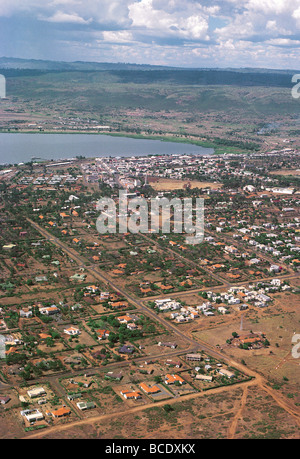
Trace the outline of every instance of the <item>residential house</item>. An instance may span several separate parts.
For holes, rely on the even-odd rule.
[[[20,412],[21,415],[26,418],[27,421],[31,423],[34,422],[44,419],[44,416],[39,410],[35,409],[28,409],[30,410],[25,410]]]
[[[32,309],[30,308],[22,308],[20,311],[20,317],[23,318],[29,318],[33,316]]]
[[[8,403],[11,399],[9,396],[0,396],[0,403],[3,405]]]
[[[72,336],[76,336],[80,334],[81,333],[79,329],[75,327],[72,326],[66,329],[64,329],[64,333],[69,335]]]
[[[169,385],[170,384],[174,384],[175,382],[179,382],[181,385],[185,383],[185,382],[179,375],[175,374],[167,374],[165,377],[165,383]]]
[[[136,391],[135,391],[124,390],[120,392],[122,396],[126,399],[133,399],[138,400],[136,399],[141,399],[142,397],[140,393]]]
[[[56,410],[52,411],[52,413],[51,413],[54,418],[59,418],[67,416],[71,414],[71,410],[63,406],[63,407],[60,408]]]
[[[34,398],[39,397],[46,394],[46,392],[43,387],[37,387],[33,389],[27,391],[27,393],[30,398]]]
[[[96,404],[93,402],[79,402],[76,404],[78,408],[82,411],[92,409],[96,407]]]
[[[140,387],[145,393],[150,395],[153,394],[160,392],[161,392],[161,390],[157,385],[149,386],[145,383],[141,383],[140,386]]]
[[[109,372],[105,375],[105,379],[110,379],[120,381],[123,377],[123,376],[122,372],[113,372],[111,371]]]
[[[213,380],[213,376],[209,375],[197,374],[195,378],[195,379],[200,380],[211,382]]]
[[[234,378],[235,374],[234,376],[234,373],[228,370],[224,369],[220,369],[219,372],[220,375],[225,376],[230,379]]]
[[[201,354],[197,353],[193,353],[191,354],[187,354],[186,356],[186,360],[191,361],[201,361],[202,359],[202,358]]]
[[[41,314],[48,315],[48,316],[56,314],[60,312],[59,308],[57,306],[53,305],[49,307],[39,307],[39,311]]]
[[[121,354],[132,354],[134,352],[134,348],[135,347],[131,346],[124,345],[118,349],[118,352]]]
[[[97,330],[96,331],[98,340],[103,340],[108,338],[110,334],[110,332],[108,330],[104,329],[99,329]]]

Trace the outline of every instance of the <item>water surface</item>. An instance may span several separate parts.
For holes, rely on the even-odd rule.
[[[206,148],[190,144],[162,141],[158,140],[138,139],[106,135],[88,134],[52,134],[38,133],[34,134],[28,133],[0,133],[0,164],[17,164],[21,162],[27,162],[31,161],[33,157],[50,160],[69,159],[77,156],[92,157],[123,156],[122,157],[154,155],[184,154],[205,155],[211,155],[215,151],[211,148]]]

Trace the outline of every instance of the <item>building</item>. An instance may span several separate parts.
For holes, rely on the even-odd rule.
[[[28,308],[22,308],[20,311],[20,317],[23,318],[29,318],[33,316],[32,310]]]
[[[103,340],[109,337],[110,333],[108,330],[104,329],[100,329],[96,330],[96,335],[97,333],[98,340]]]
[[[110,379],[119,381],[123,378],[123,374],[120,372],[109,372],[105,375],[105,379]]]
[[[83,281],[81,282],[85,281],[86,276],[85,274],[81,274],[77,273],[75,274],[69,278],[71,282],[72,280],[76,281]]]
[[[210,383],[213,379],[213,376],[207,375],[197,374],[199,375],[196,375],[195,379],[198,380],[209,381]]]
[[[225,376],[230,379],[234,378],[234,376],[235,376],[233,372],[231,372],[228,370],[224,369],[220,369],[219,372],[220,375]]]
[[[138,400],[136,399],[141,399],[142,397],[140,393],[136,391],[132,391],[124,390],[120,392],[122,396],[126,399],[133,399]]]
[[[89,293],[94,294],[96,294],[99,290],[99,288],[98,287],[94,285],[89,285],[91,286],[87,286],[86,289]]]
[[[132,317],[128,315],[123,315],[125,316],[121,316],[117,317],[117,320],[122,324],[128,324],[128,323],[133,321]]]
[[[100,294],[100,301],[104,300],[108,300],[110,297],[110,292],[102,291]]]
[[[46,392],[43,387],[37,387],[33,389],[27,391],[27,393],[30,398],[34,398],[39,397],[43,395],[46,395]]]
[[[169,385],[170,384],[174,384],[175,382],[179,382],[181,385],[185,383],[185,382],[179,375],[175,374],[171,375],[172,374],[167,374],[165,377],[165,383]]]
[[[95,408],[96,406],[94,402],[79,402],[76,404],[77,406],[81,411]]]
[[[34,410],[25,410],[20,412],[20,414],[24,417],[25,417],[28,422],[33,422],[44,419],[44,415],[38,410],[36,409],[32,409]]]
[[[134,351],[134,347],[125,345],[123,345],[123,346],[119,348],[118,352],[121,354],[132,354]]]
[[[74,327],[70,327],[66,329],[64,329],[64,333],[69,335],[72,336],[76,336],[80,334],[80,330]]]
[[[74,400],[82,397],[82,394],[80,393],[73,393],[75,394],[71,394],[67,396],[68,400],[72,401]]]
[[[269,269],[270,272],[275,273],[279,273],[280,271],[280,267],[277,265],[271,265]]]
[[[11,399],[9,396],[0,396],[0,403],[3,405],[8,403]]]
[[[201,354],[197,353],[199,354],[187,354],[186,356],[186,360],[191,361],[201,361],[202,359],[202,358]]]
[[[45,307],[39,308],[39,312],[42,314],[47,315],[52,315],[56,314],[60,312],[59,308],[58,308],[54,305],[50,306],[52,307]]]
[[[51,412],[51,413],[54,418],[58,418],[67,416],[71,414],[71,410],[63,406],[63,407],[60,408],[56,410]]]
[[[162,391],[160,389],[157,385],[155,385],[151,387],[149,386],[145,383],[141,383],[140,386],[141,389],[147,394],[154,394]]]
[[[179,368],[183,365],[182,364],[180,361],[176,361],[171,359],[167,359],[165,362],[165,365],[168,366],[174,366],[178,368]]]

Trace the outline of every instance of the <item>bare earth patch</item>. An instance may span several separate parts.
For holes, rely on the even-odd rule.
[[[203,188],[220,189],[223,185],[220,183],[205,182],[197,181],[182,180],[162,178],[157,178],[153,177],[148,179],[149,183],[154,190],[159,191],[171,191],[181,189],[185,189],[188,185],[191,189],[198,188],[200,189]]]

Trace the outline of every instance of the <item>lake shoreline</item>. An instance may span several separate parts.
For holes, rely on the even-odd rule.
[[[0,131],[0,134],[42,134],[47,135],[53,134],[76,135],[90,135],[120,137],[141,140],[152,140],[157,141],[191,145],[202,148],[213,149],[212,155],[234,154],[246,154],[251,152],[247,150],[235,147],[230,147],[224,143],[224,145],[222,144],[207,140],[202,140],[183,137],[176,135],[162,135],[140,134],[124,132],[108,131],[98,132],[100,131],[76,130],[25,130],[19,129],[15,131],[5,130]]]
[[[66,159],[81,157],[86,158],[109,157],[127,157],[177,155],[210,156],[214,155],[214,149],[197,144],[186,139],[177,139],[170,137],[134,135],[110,132],[102,132],[62,131],[58,132],[54,131],[25,131],[19,130],[15,132],[0,132],[0,164],[16,164],[24,162],[31,162],[33,158],[38,158],[46,161]]]
[[[102,132],[82,130],[66,130],[62,131],[56,130],[43,130],[39,131],[35,130],[25,130],[19,129],[15,131],[5,130],[1,130],[0,134],[49,134],[86,135],[101,135],[130,138],[142,140],[156,140],[164,142],[184,143],[199,146],[205,148],[215,148],[215,145],[211,142],[198,140],[188,139],[187,138],[174,136],[152,135],[129,133],[104,131]]]

